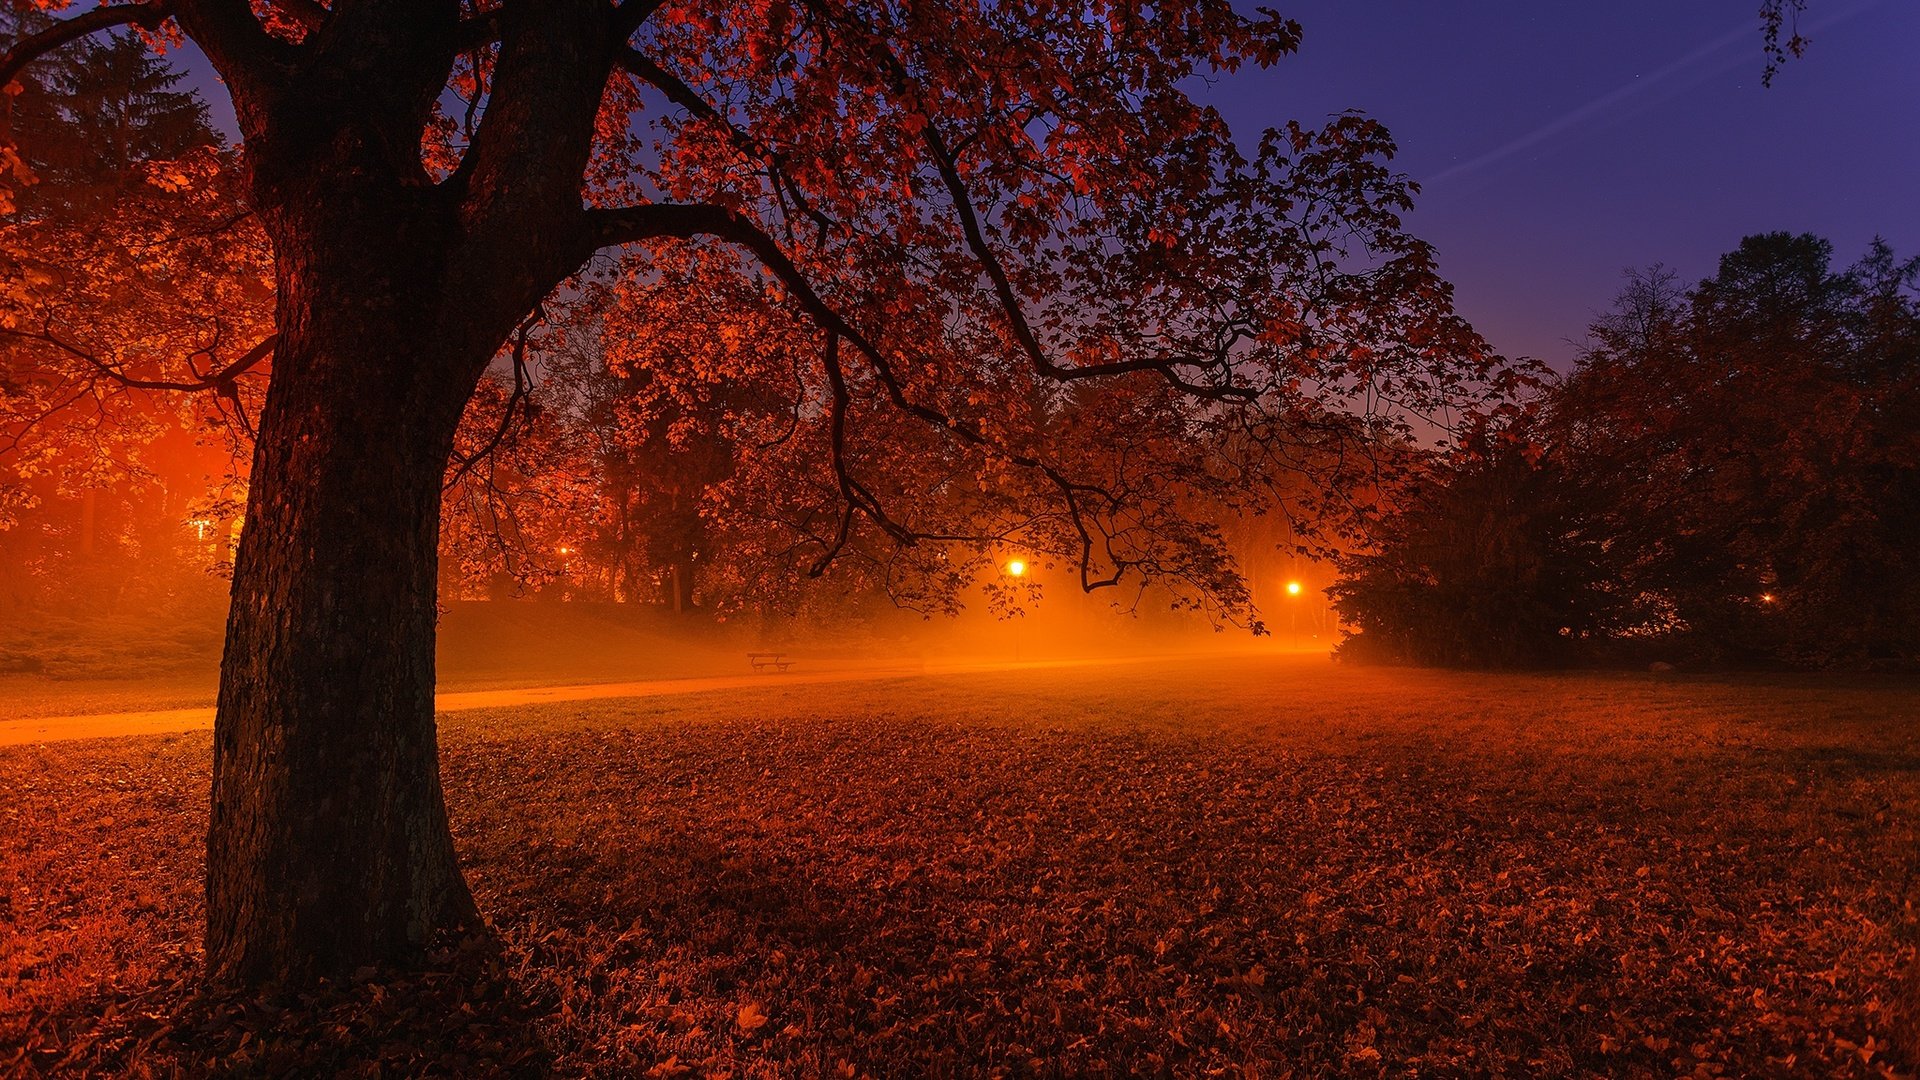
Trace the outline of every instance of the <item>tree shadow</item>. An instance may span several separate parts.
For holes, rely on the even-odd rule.
[[[476,938],[430,952],[424,964],[414,969],[364,969],[353,978],[294,991],[278,987],[246,993],[205,989],[195,976],[172,978],[136,992],[113,992],[78,1001],[60,1015],[44,1016],[36,1026],[49,1035],[45,1045],[59,1049],[22,1059],[31,1071],[51,1075],[315,1076],[338,1077],[419,1076],[535,1077],[549,1075],[553,1055],[540,1033],[541,1010],[520,989],[488,938]]]

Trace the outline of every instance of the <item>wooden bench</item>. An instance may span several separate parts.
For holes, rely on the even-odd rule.
[[[749,652],[745,655],[756,672],[763,672],[770,668],[783,672],[787,671],[792,663],[783,652]]]

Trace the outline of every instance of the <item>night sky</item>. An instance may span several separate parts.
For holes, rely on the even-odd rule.
[[[1800,24],[1813,46],[1765,88],[1757,0],[1620,0],[1580,4],[1514,0],[1437,3],[1430,0],[1263,0],[1304,24],[1303,50],[1271,71],[1238,73],[1208,90],[1250,147],[1259,130],[1295,118],[1310,123],[1352,107],[1385,120],[1401,145],[1400,167],[1425,186],[1411,227],[1438,247],[1443,271],[1457,286],[1459,307],[1501,352],[1567,364],[1594,313],[1608,305],[1626,268],[1664,261],[1690,282],[1711,272],[1718,255],[1749,233],[1782,229],[1815,232],[1835,242],[1837,262],[1850,264],[1877,233],[1904,255],[1920,252],[1920,0],[1814,0]],[[233,129],[224,97],[196,55],[190,62],[222,122]]]
[[[1811,231],[1832,240],[1840,264],[1853,263],[1877,233],[1904,255],[1920,254],[1920,2],[1910,0],[1813,0],[1800,25],[1813,42],[1807,56],[1784,66],[1766,89],[1756,0],[1611,0],[1605,4],[1494,0],[1461,3],[1276,0],[1271,5],[1304,24],[1302,52],[1271,71],[1233,77],[1213,92],[1238,131],[1355,107],[1385,121],[1401,146],[1400,168],[1424,183],[1412,230],[1435,244],[1464,314],[1503,352],[1566,364],[1594,313],[1609,304],[1625,267],[1664,262],[1689,282],[1711,273],[1717,258],[1746,234],[1774,230]]]

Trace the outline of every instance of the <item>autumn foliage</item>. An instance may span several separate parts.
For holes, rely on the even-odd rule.
[[[358,1076],[432,1071],[608,1077],[1006,1075],[1638,1075],[1885,1077],[1911,1075],[1919,1048],[1914,875],[1920,802],[1908,728],[1913,690],[1812,680],[1726,681],[1365,671],[1296,661],[1218,660],[848,684],[832,699],[787,687],[448,717],[446,770],[459,849],[504,941],[500,957],[441,953],[420,972],[369,969],[323,989],[263,1000],[196,995],[199,850],[209,749],[204,735],[1,749],[0,888],[0,1067],[65,1075],[184,1071]]]
[[[1910,666],[1920,654],[1920,563],[1909,540],[1920,523],[1920,258],[1901,259],[1881,241],[1845,271],[1832,267],[1830,245],[1814,236],[1773,233],[1749,237],[1722,259],[1717,273],[1686,291],[1661,267],[1634,274],[1574,370],[1533,399],[1526,415],[1477,429],[1450,454],[1437,457],[1368,553],[1350,559],[1337,593],[1344,614],[1362,631],[1342,652],[1455,664],[1575,663],[1626,659]]]

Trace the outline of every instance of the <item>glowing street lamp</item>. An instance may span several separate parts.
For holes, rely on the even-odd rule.
[[[1289,596],[1296,597],[1301,596],[1303,589],[1302,584],[1297,581],[1289,581],[1286,586],[1286,590]]]
[[[1028,570],[1028,565],[1022,558],[1013,558],[1004,564],[1003,568],[1007,576],[1017,579],[1025,576]],[[1011,636],[1014,647],[1014,660],[1017,664],[1021,658],[1022,633],[1020,625],[1016,624],[1011,629]]]

